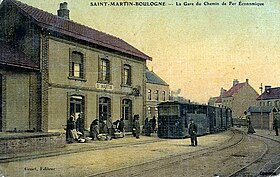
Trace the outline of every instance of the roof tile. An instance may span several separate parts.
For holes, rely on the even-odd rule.
[[[280,87],[274,87],[276,88],[271,88],[267,89],[270,91],[266,91],[260,95],[257,99],[258,100],[263,100],[276,99],[280,99]]]
[[[96,30],[69,20],[60,17],[36,8],[15,0],[5,0],[10,1],[25,15],[33,18],[40,27],[66,35],[82,40],[111,49],[124,53],[134,56],[138,57],[145,60],[151,60],[151,57],[150,57],[132,46],[126,42],[121,39],[116,37]]]
[[[22,68],[35,70],[39,70],[39,66],[34,63],[31,59],[26,56],[23,52],[17,51],[8,45],[5,41],[0,39],[0,64],[9,66]]]

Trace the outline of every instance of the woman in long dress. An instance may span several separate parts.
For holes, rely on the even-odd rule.
[[[253,127],[249,116],[247,119],[248,126],[248,130],[247,133],[250,134],[256,133]]]

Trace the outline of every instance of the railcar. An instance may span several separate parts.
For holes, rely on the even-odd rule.
[[[188,131],[188,126],[192,118],[197,125],[198,130],[197,135],[203,135],[211,133],[215,133],[220,131],[225,130],[231,126],[231,110],[226,108],[221,108],[212,106],[196,104],[181,102],[174,101],[170,102],[163,102],[158,105],[158,137],[163,138],[184,138],[189,136]]]

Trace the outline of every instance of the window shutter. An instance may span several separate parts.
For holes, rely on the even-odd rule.
[[[132,77],[131,79],[132,75],[132,68],[133,67],[129,66],[128,80],[128,84],[131,85],[132,85]]]
[[[121,62],[121,84],[125,84],[124,81],[124,67],[125,69],[123,62]]]
[[[107,66],[106,79],[108,82],[109,84],[111,80],[111,70],[110,61],[108,60],[106,60]]]
[[[102,75],[101,72],[102,74],[101,69],[101,59],[102,58],[98,57],[98,80],[101,81],[102,79]]]

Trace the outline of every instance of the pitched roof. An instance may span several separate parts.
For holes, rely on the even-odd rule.
[[[220,95],[219,97],[215,97],[216,99],[215,103],[222,103],[222,100]]]
[[[99,31],[91,28],[66,19],[60,17],[28,5],[16,0],[5,0],[2,2],[10,2],[24,15],[30,18],[34,19],[35,23],[42,28],[75,38],[81,40],[95,44],[104,47],[117,51],[137,57],[146,60],[151,60],[151,57],[150,57],[132,46],[126,42],[121,39],[116,37]]]
[[[15,50],[11,47],[5,41],[0,39],[0,64],[9,66],[22,68],[26,69],[39,70],[39,66],[37,65],[29,58],[22,52]]]
[[[274,88],[270,88],[259,96],[257,99],[258,100],[263,100],[276,99],[280,99],[280,87],[276,87]]]
[[[248,108],[248,112],[255,113],[262,113],[260,112],[265,113],[269,113],[273,111],[273,109],[276,109],[274,107],[270,106],[260,106],[262,107],[258,106],[251,106]]]
[[[224,95],[222,96],[226,97],[230,97],[234,95],[236,93],[243,87],[246,85],[246,82],[242,83],[239,83],[232,86],[228,91],[224,92]]]
[[[170,86],[156,74],[152,71],[149,71],[147,68],[146,70],[146,82],[149,83],[163,85]]]

